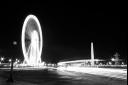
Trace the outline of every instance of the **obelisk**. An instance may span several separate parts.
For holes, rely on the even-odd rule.
[[[94,53],[93,42],[91,42],[91,65],[94,66]]]

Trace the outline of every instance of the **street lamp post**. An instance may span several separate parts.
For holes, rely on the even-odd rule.
[[[2,64],[3,60],[4,62],[4,57],[2,57],[0,59]]]
[[[11,56],[11,67],[9,79],[8,78],[7,82],[14,82],[13,77],[13,58]],[[13,45],[17,45],[17,42],[15,41],[14,40]]]

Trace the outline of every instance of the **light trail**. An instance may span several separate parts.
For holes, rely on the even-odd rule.
[[[66,67],[59,67],[58,70],[66,71],[77,72],[85,73],[97,75],[103,76],[112,77],[123,79],[127,79],[127,70],[125,69],[116,69],[102,68],[92,68],[78,67],[70,67],[64,68]]]

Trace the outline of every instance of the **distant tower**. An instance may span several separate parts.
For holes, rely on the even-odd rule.
[[[91,42],[91,64],[93,67],[94,63],[94,53],[93,42]]]

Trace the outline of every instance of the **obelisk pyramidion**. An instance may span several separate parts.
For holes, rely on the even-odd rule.
[[[91,65],[94,66],[94,53],[93,42],[91,42]]]

